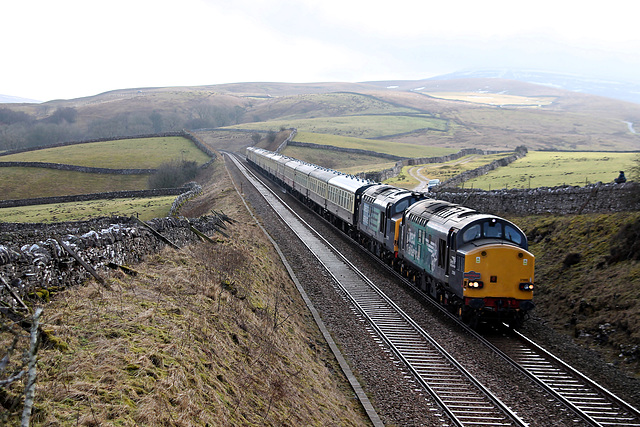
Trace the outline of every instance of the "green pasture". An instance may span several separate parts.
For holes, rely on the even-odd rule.
[[[341,152],[332,150],[292,146],[288,146],[282,154],[298,159],[321,166],[337,170],[345,173],[354,174],[360,172],[375,170],[380,170],[392,167],[396,163],[387,159],[367,155]]]
[[[401,188],[414,189],[419,183],[418,177],[424,180],[437,179],[443,182],[463,172],[483,166],[501,158],[508,157],[514,153],[503,153],[487,155],[470,155],[446,162],[440,163],[433,163],[410,166],[403,167],[402,172],[396,177],[390,179],[384,182]]]
[[[447,121],[426,115],[356,115],[354,116],[326,117],[290,120],[276,120],[254,123],[249,123],[235,126],[231,128],[254,129],[258,130],[296,127],[300,132],[309,132],[323,134],[330,134],[360,138],[376,138],[405,133],[427,128],[443,131],[447,130]]]
[[[588,152],[553,152],[531,151],[525,157],[518,160],[505,167],[501,167],[482,176],[465,182],[463,186],[483,189],[551,187],[561,185],[568,185],[581,186],[599,181],[604,182],[612,182],[618,175],[620,170],[629,171],[638,156],[638,153]]]
[[[129,168],[136,169],[156,168],[161,164],[173,160],[180,160],[195,161],[199,164],[205,163],[210,159],[207,155],[195,146],[193,142],[183,137],[155,137],[151,138],[138,138],[88,143],[61,147],[49,148],[4,156],[0,157],[0,161],[26,161],[60,163],[80,166],[125,169]]]
[[[128,216],[137,215],[142,221],[167,216],[176,196],[162,196],[147,198],[99,200],[83,202],[76,202],[5,208],[0,208],[0,222],[41,222],[45,223],[87,220],[92,218],[104,216]]]
[[[0,171],[0,180],[2,191],[0,196],[3,200],[83,194],[127,190],[147,190],[149,175],[131,175],[97,174],[41,168],[13,167],[2,167]]]
[[[439,147],[427,147],[418,145],[381,140],[374,140],[337,135],[306,132],[298,132],[293,141],[324,145],[328,145],[343,148],[350,148],[366,150],[380,153],[389,154],[405,158],[434,157],[453,153],[459,151],[455,149]]]

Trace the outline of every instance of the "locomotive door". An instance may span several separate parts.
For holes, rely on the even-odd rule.
[[[447,238],[446,260],[445,269],[445,275],[449,276],[451,268],[456,269],[456,262],[455,255],[456,257],[457,247],[456,240],[458,229],[451,228],[449,232]]]

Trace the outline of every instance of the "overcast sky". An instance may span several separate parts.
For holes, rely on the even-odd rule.
[[[105,1],[69,0],[0,0],[0,37],[2,41],[0,75],[0,94],[43,100],[88,96],[111,90],[138,87],[201,85],[253,81],[301,82],[419,79],[471,68],[493,68],[512,67],[581,74],[633,81],[640,81],[640,33],[637,14],[628,1],[589,2],[569,0],[506,1],[482,0],[393,0],[115,0]]]

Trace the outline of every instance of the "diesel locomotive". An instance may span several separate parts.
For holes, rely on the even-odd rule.
[[[355,239],[371,252],[410,279],[419,288],[474,326],[481,322],[502,321],[516,328],[522,325],[533,306],[534,268],[535,258],[528,250],[527,236],[514,224],[497,216],[480,213],[467,207],[427,197],[428,195],[365,180],[255,147],[248,147],[246,153],[247,161],[256,167],[318,213]]]

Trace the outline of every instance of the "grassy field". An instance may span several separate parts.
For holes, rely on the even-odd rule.
[[[507,166],[495,170],[486,175],[465,182],[463,186],[483,189],[548,187],[560,185],[584,185],[597,182],[612,182],[618,175],[620,170],[628,170],[633,164],[638,155],[634,153],[588,152],[530,152],[527,156]]]
[[[294,139],[295,141],[302,142],[325,145],[329,145],[342,148],[350,148],[366,150],[407,158],[429,157],[440,156],[453,153],[459,151],[451,148],[433,147],[428,147],[411,144],[398,143],[384,140],[371,140],[367,139],[327,134],[304,132],[299,132]]]
[[[346,153],[337,151],[293,146],[288,146],[282,154],[298,159],[321,166],[337,170],[346,173],[354,174],[360,172],[374,170],[380,170],[392,167],[396,162],[383,158],[358,154]]]
[[[96,174],[40,168],[7,167],[9,168],[0,168],[0,180],[2,188],[1,198],[5,200],[83,194],[126,190],[142,190],[147,189],[149,175],[128,175]]]
[[[210,158],[195,146],[194,142],[182,137],[158,137],[156,138],[138,138],[90,143],[51,148],[9,155],[0,157],[0,161],[30,161],[60,163],[91,167],[146,169],[158,167],[160,164],[174,160],[185,160],[194,161],[200,164],[206,163]],[[0,169],[0,181],[2,185],[1,199],[17,199],[93,193],[126,190],[142,190],[148,187],[148,175],[106,175],[38,168],[9,167]]]
[[[91,143],[44,149],[4,156],[0,157],[0,161],[30,161],[60,163],[91,167],[118,168],[135,168],[139,169],[154,168],[165,162],[176,159],[181,160],[195,161],[199,164],[205,163],[210,159],[207,155],[196,147],[192,141],[182,137],[158,137],[152,138],[126,139]]]
[[[92,218],[103,216],[126,216],[137,215],[142,220],[149,220],[154,218],[168,216],[170,207],[177,196],[163,196],[159,197],[132,199],[119,199],[101,200],[28,206],[0,209],[0,222],[40,222],[45,223],[86,220]]]
[[[490,163],[495,160],[506,157],[513,153],[502,153],[483,156],[479,155],[470,155],[454,160],[442,163],[434,163],[404,167],[401,173],[396,177],[384,182],[402,188],[413,189],[419,184],[418,176],[425,180],[432,179],[439,179],[443,182],[463,172],[477,168]]]
[[[233,128],[252,129],[257,130],[287,128],[294,127],[303,132],[309,132],[325,134],[331,134],[361,138],[375,138],[404,133],[427,128],[443,131],[447,130],[447,121],[426,115],[397,116],[393,115],[358,115],[356,116],[330,117],[290,120],[274,120],[256,123],[248,123],[231,127]]]

